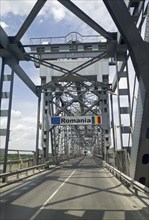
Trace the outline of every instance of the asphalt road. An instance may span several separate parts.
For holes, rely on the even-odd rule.
[[[84,159],[82,158],[72,160],[53,170],[50,170],[35,177],[33,177],[13,186],[9,187],[6,191],[1,193],[0,218],[2,220],[56,220],[125,220],[148,220],[149,218],[148,209],[145,203],[140,200],[127,189],[111,174],[101,166],[98,160],[86,156]]]

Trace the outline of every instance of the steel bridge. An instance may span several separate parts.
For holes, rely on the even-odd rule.
[[[39,12],[46,3],[46,0],[37,0],[33,8],[15,36],[8,36],[2,27],[0,27],[0,55],[2,60],[1,67],[0,96],[0,104],[7,99],[9,107],[5,108],[1,104],[0,117],[7,119],[7,126],[0,128],[0,136],[5,136],[5,147],[3,173],[5,174],[7,170],[7,160],[8,156],[10,132],[11,112],[13,96],[14,73],[18,76],[33,93],[38,98],[37,115],[36,148],[36,165],[39,165],[39,139],[41,138],[44,163],[48,163],[49,159],[49,148],[51,148],[53,157],[58,159],[64,156],[73,157],[79,157],[86,152],[90,152],[94,155],[98,156],[109,164],[128,176],[149,188],[149,1],[141,0],[131,0],[127,1],[121,0],[103,0],[103,1],[113,20],[118,30],[117,32],[108,32],[78,7],[71,0],[56,0],[98,33],[95,35],[84,36],[79,33],[73,31],[66,36],[62,36],[45,38],[30,38],[30,44],[26,45],[22,44],[21,40]],[[78,123],[62,125],[58,124],[51,124],[51,117],[77,118],[82,117],[98,116],[102,116],[102,124],[84,124]],[[35,67],[40,69],[41,85],[35,85],[28,75],[19,64],[20,61],[33,62]],[[111,84],[109,81],[110,68],[113,68],[115,75]],[[129,68],[129,62],[132,62],[135,74],[133,75]],[[5,85],[6,81],[10,85],[8,91],[5,91]],[[145,25],[144,36],[140,35]],[[8,75],[6,68],[10,70]],[[40,138],[40,129],[42,133]]]

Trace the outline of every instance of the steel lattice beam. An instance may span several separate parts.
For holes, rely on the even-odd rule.
[[[100,60],[106,57],[106,53],[103,53],[93,58],[88,61],[87,61],[79,66],[71,70],[69,70],[67,69],[54,64],[41,59],[33,56],[27,55],[26,54],[26,58],[30,60],[31,61],[36,62],[43,65],[55,70],[60,71],[58,72],[64,73],[64,74],[60,76],[48,83],[43,85],[42,88],[43,89],[49,88],[54,83],[62,81],[65,81],[70,74],[74,76],[81,81],[81,78],[84,81],[89,81],[88,78],[77,73],[79,71]],[[108,85],[100,82],[97,82],[97,83],[106,87],[108,87]],[[76,71],[77,69],[77,72]]]
[[[38,14],[41,9],[47,0],[38,0],[28,16],[18,32],[14,38],[14,42],[13,40],[14,43],[18,43],[25,33],[35,18]]]
[[[11,47],[11,44],[9,38],[6,33],[2,28],[0,25],[0,34],[1,38],[0,43],[8,52],[9,53],[9,57],[6,59],[4,60],[7,62],[4,62],[10,66],[10,68],[13,68],[13,70],[26,85],[27,86],[28,86],[33,93],[38,96],[37,92],[37,88],[33,82],[29,77],[24,71],[18,63],[19,63],[19,62],[15,56]]]
[[[131,16],[123,0],[117,0],[113,1],[109,0],[103,0],[109,12],[112,17],[122,36],[124,40],[127,45],[134,67],[135,71],[139,80],[140,76],[141,76],[147,92],[149,92],[149,65],[149,61],[148,63],[149,57],[149,43],[143,41],[139,32],[133,21]],[[140,57],[140,53],[141,51],[141,55]]]

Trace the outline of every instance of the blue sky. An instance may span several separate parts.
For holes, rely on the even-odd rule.
[[[37,99],[33,93],[23,84],[19,78],[15,75],[15,79],[13,97],[11,129],[9,149],[20,149],[35,150],[36,117]],[[53,37],[64,36],[71,32],[76,31],[83,35],[87,35],[98,34],[85,24],[78,18],[75,16],[59,3],[55,0],[48,0],[39,14],[29,28],[21,40],[22,44],[29,44],[32,37]],[[0,0],[0,11],[1,17],[0,24],[5,30],[8,35],[13,36],[15,35],[23,23],[36,1],[28,0],[15,1],[13,0]],[[81,8],[85,12],[105,29],[108,31],[115,31],[116,28],[105,7],[102,0],[74,0],[73,2]],[[22,62],[20,64],[36,85],[40,85],[39,70],[40,69],[36,69],[32,63],[28,63]],[[0,121],[2,126],[5,126],[5,120]],[[4,139],[1,142],[1,147],[4,147]]]

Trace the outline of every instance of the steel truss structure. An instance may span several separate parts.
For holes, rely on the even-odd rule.
[[[8,36],[0,26],[0,55],[2,59],[0,89],[0,103],[5,99],[9,100],[7,108],[0,110],[0,117],[7,117],[7,127],[0,129],[0,135],[6,137],[5,148],[4,172],[6,172],[7,155],[9,142],[12,97],[14,73],[16,73],[26,85],[38,98],[38,106],[37,129],[36,145],[37,161],[38,163],[38,152],[39,130],[41,98],[43,101],[42,140],[45,160],[48,160],[49,143],[51,144],[53,156],[62,154],[69,155],[79,155],[81,151],[89,149],[95,151],[92,153],[103,154],[107,160],[107,154],[110,144],[109,106],[108,93],[110,93],[111,119],[111,125],[113,137],[113,146],[116,151],[116,147],[113,100],[113,95],[117,90],[120,134],[120,144],[122,149],[131,146],[131,137],[132,139],[130,170],[130,175],[135,179],[149,187],[149,178],[148,174],[149,164],[149,118],[148,114],[149,104],[149,31],[149,2],[142,0],[131,0],[127,1],[121,0],[103,0],[103,1],[118,29],[117,33],[110,33],[105,30],[72,2],[69,0],[57,0],[63,5],[107,40],[104,43],[90,40],[83,42],[77,39],[61,43],[52,43],[44,46],[41,42],[37,44],[25,45],[21,44],[21,39],[47,0],[38,0],[32,10],[15,36]],[[102,113],[105,123],[101,126],[60,126],[54,127],[49,124],[49,117],[53,115],[57,116],[72,115],[97,115]],[[42,82],[41,86],[36,86],[18,63],[23,60],[34,62],[36,67],[44,66],[60,73],[59,77],[47,79],[41,75]],[[95,75],[82,75],[80,72],[103,59],[109,60],[109,65],[115,65],[116,71],[112,85],[109,86],[108,75],[104,75],[100,82]],[[133,125],[132,112],[134,99],[130,97],[128,62],[129,58],[131,58],[139,85],[139,90],[136,111],[135,123]],[[58,65],[52,61],[54,59],[84,59],[83,63],[71,69]],[[128,125],[123,125],[121,117],[125,114],[129,115],[129,121]],[[143,25],[146,20],[146,34],[144,41],[140,34]],[[126,96],[129,103],[125,106],[121,105],[121,96]],[[127,83],[125,88],[120,88],[120,80],[125,77]],[[128,146],[124,146],[124,135],[129,134],[129,141]],[[6,81],[10,84],[8,92],[4,91],[4,85]],[[10,74],[5,72],[9,68]],[[124,171],[128,174],[129,168]],[[26,49],[30,47],[30,52]]]

